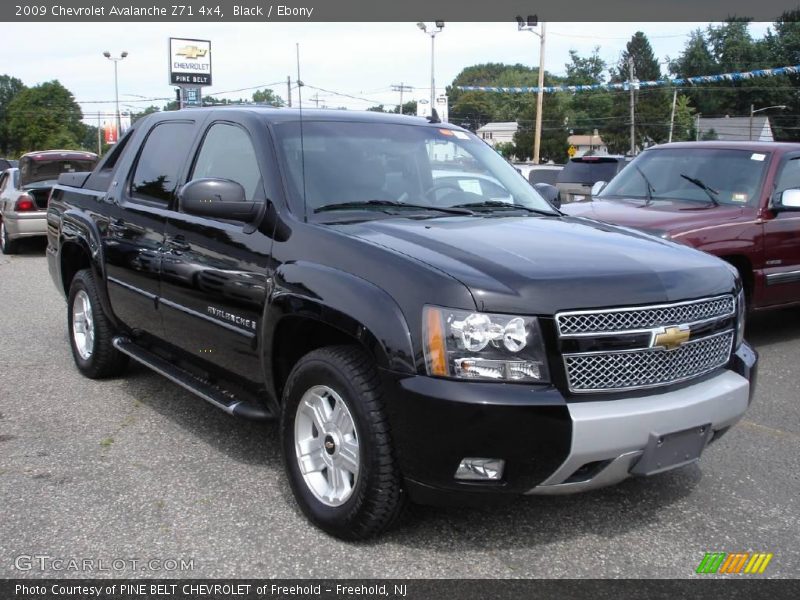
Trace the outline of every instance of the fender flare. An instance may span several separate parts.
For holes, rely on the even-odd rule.
[[[119,325],[113,312],[107,291],[105,267],[100,232],[95,221],[89,218],[85,212],[75,209],[70,209],[63,213],[60,220],[59,245],[57,257],[58,273],[64,289],[65,296],[69,296],[69,290],[63,279],[62,265],[64,260],[63,251],[65,247],[78,246],[87,257],[97,284],[102,307],[105,313],[115,325]]]
[[[273,381],[273,340],[280,323],[286,318],[298,316],[326,324],[358,340],[373,357],[379,367],[410,374],[416,374],[415,361],[411,333],[405,317],[396,301],[384,290],[368,281],[349,273],[323,265],[305,262],[285,263],[274,272],[260,332],[264,343],[262,357],[266,381]]]

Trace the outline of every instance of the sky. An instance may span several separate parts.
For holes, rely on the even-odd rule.
[[[72,92],[88,118],[99,111],[114,112],[113,65],[101,55],[106,49],[114,55],[126,50],[130,55],[119,64],[119,88],[121,111],[137,110],[152,104],[162,106],[176,95],[168,83],[167,38],[180,37],[212,40],[213,85],[202,92],[225,98],[249,98],[253,88],[269,86],[286,99],[286,76],[297,79],[296,44],[300,45],[301,80],[310,85],[348,95],[340,96],[304,88],[302,105],[312,107],[315,92],[321,106],[363,109],[376,104],[393,105],[399,103],[399,93],[391,90],[391,85],[402,83],[416,88],[403,101],[430,96],[430,39],[412,23],[311,23],[20,23],[4,27],[1,72],[17,77],[29,86],[56,78]],[[614,65],[632,34],[641,29],[648,36],[659,61],[679,56],[689,32],[708,23],[548,23],[545,56],[546,71],[563,75],[570,48],[586,56],[599,45],[601,58]],[[539,66],[539,38],[528,32],[518,32],[515,23],[451,23],[435,38],[436,88],[443,90],[465,66],[488,62],[517,63]],[[754,23],[749,27],[754,38],[762,37],[770,24]],[[23,49],[10,56],[8,49]]]

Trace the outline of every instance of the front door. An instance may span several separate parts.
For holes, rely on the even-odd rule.
[[[800,212],[783,210],[769,212],[764,224],[765,284],[765,305],[776,305],[800,301]],[[781,193],[788,189],[800,189],[800,153],[793,153],[784,158],[777,176],[775,190],[773,198],[779,198]]]
[[[251,385],[261,383],[260,349],[257,344],[257,333],[267,292],[268,268],[272,242],[271,238],[240,223],[190,215],[180,212],[177,206],[167,220],[165,244],[162,262],[161,307],[164,317],[166,338],[172,343],[193,356],[210,362],[245,379]],[[206,131],[186,181],[202,178],[221,178],[236,181],[244,187],[248,200],[266,201],[264,185],[255,149],[247,130],[231,122],[212,122]]]

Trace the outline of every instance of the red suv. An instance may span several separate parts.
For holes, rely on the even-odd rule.
[[[569,214],[636,228],[714,254],[736,267],[743,277],[751,309],[764,309],[800,303],[800,144],[772,142],[688,142],[661,145],[646,150],[616,176],[590,202],[565,205],[563,210]]]

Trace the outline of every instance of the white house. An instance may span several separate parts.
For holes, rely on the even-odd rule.
[[[494,147],[501,143],[513,143],[513,138],[518,129],[518,122],[492,122],[480,127],[476,132],[477,135]]]

